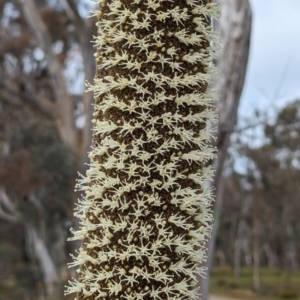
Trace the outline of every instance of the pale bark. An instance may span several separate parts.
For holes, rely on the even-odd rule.
[[[288,268],[287,269],[293,272],[294,270],[295,272],[298,268],[297,251],[296,239],[295,238],[294,230],[291,224],[289,222],[286,226],[286,231],[288,238],[285,244],[285,249],[286,253],[285,254]]]
[[[91,42],[93,38],[93,35],[97,35],[97,30],[95,24],[96,20],[90,19],[84,21],[79,14],[77,5],[74,0],[64,0],[63,2],[67,13],[74,26],[76,34],[81,45],[81,48],[84,64],[85,81],[92,83],[96,69],[95,59],[94,54],[95,50]],[[93,117],[93,108],[92,104],[94,101],[94,97],[92,92],[86,92],[83,96],[83,113],[85,120],[84,127],[78,131],[78,144],[77,148],[79,153],[77,161],[77,168],[81,174],[85,174],[87,170],[89,161],[88,153],[90,149],[90,145],[92,144],[92,125],[91,121]],[[77,229],[79,225],[77,217],[72,220],[73,228]],[[79,241],[72,244],[73,248],[73,252],[80,247]],[[77,199],[79,195],[74,194],[74,199]],[[69,272],[73,272],[73,269],[69,269]]]
[[[53,120],[60,135],[61,140],[65,145],[69,146],[76,156],[76,164],[81,173],[85,173],[86,165],[83,163],[88,161],[87,151],[91,143],[92,132],[91,128],[93,93],[86,93],[81,100],[84,106],[85,125],[83,129],[76,128],[74,110],[74,102],[68,90],[63,73],[64,69],[52,49],[52,40],[48,30],[40,15],[38,8],[33,0],[18,0],[25,20],[31,30],[33,39],[36,46],[44,52],[47,70],[49,75],[49,81],[54,95],[54,99],[50,101],[39,94],[28,88],[29,84],[25,83],[25,89],[20,90],[18,84],[2,76],[3,80],[0,83],[0,95],[4,101],[15,106],[20,107],[25,104],[30,106],[35,111],[39,114],[48,119]],[[30,223],[26,224],[27,237],[30,239],[32,257],[39,265],[43,273],[44,280],[48,290],[49,295],[54,293],[55,284],[59,278],[55,264],[62,264],[62,255],[57,256],[58,251],[64,251],[65,241],[60,223],[55,223],[55,229],[51,228],[51,232],[55,231],[56,241],[51,245],[46,244],[46,236],[50,229],[46,227],[43,208],[36,196],[32,194],[28,196],[28,204],[32,204],[37,214],[37,220],[36,224]],[[90,19],[85,22],[79,15],[76,1],[70,0],[63,0],[66,4],[66,11],[70,20],[74,26],[82,52],[84,64],[85,79],[90,82],[92,81],[95,71],[94,49],[91,43],[92,37],[96,32],[94,19]],[[1,210],[4,206],[0,204],[0,218],[10,222],[22,222],[22,212],[17,216],[8,213],[7,209]]]
[[[253,222],[253,270],[253,285],[254,291],[259,292],[260,290],[260,225],[261,227],[260,221],[258,218],[254,217]]]
[[[265,253],[267,261],[267,264],[270,269],[278,264],[278,260],[269,243],[266,243],[262,245],[261,250]]]
[[[219,0],[222,10],[222,16],[217,26],[221,32],[222,48],[218,62],[219,72],[219,77],[215,85],[220,92],[220,101],[218,102],[219,114],[218,152],[218,157],[216,163],[216,173],[214,182],[217,189],[217,193],[214,208],[215,216],[214,227],[211,238],[208,245],[208,259],[207,263],[208,271],[211,271],[215,242],[218,228],[223,199],[223,185],[222,172],[228,149],[230,136],[236,123],[238,105],[244,83],[249,51],[251,27],[251,9],[248,0]],[[202,299],[207,300],[209,292],[209,273],[207,277],[201,281]]]
[[[43,209],[38,199],[33,194],[28,197],[29,202],[33,205],[36,210],[39,217],[39,233],[36,227],[29,222],[28,223],[24,222],[25,227],[28,249],[32,258],[32,259],[36,260],[42,272],[44,281],[47,289],[47,295],[52,296],[55,292],[57,287],[55,286],[59,283],[59,279],[57,271],[49,252],[45,242],[45,235],[44,228],[45,228],[43,215],[44,215]],[[6,221],[15,223],[16,222],[23,222],[14,204],[7,194],[4,188],[0,188],[0,218]]]
[[[242,199],[242,205],[240,217],[237,228],[237,232],[235,240],[234,249],[234,277],[236,282],[238,283],[240,277],[241,263],[241,258],[242,250],[247,251],[249,236],[247,230],[247,224],[246,219],[249,213],[249,212],[251,205],[252,200],[251,197],[245,197],[247,198],[243,201]]]
[[[219,0],[222,10],[222,16],[217,26],[221,32],[222,48],[218,61],[219,75],[215,85],[216,89],[220,92],[220,101],[217,103],[219,111],[218,156],[215,182],[218,183],[222,174],[223,165],[226,158],[227,148],[226,138],[227,140],[232,133],[237,120],[237,110],[244,83],[248,59],[251,29],[251,9],[248,0]]]
[[[58,288],[59,278],[57,270],[54,262],[51,256],[50,249],[46,243],[46,226],[45,222],[46,214],[42,205],[38,197],[32,192],[28,197],[29,202],[35,210],[37,218],[36,220],[37,226],[29,221],[25,223],[26,233],[31,251],[32,259],[38,262],[39,267],[42,272],[44,281],[47,291],[47,295],[52,297],[58,294]]]
[[[14,223],[18,221],[18,213],[16,209],[14,204],[7,194],[4,187],[0,187],[0,219],[2,219],[11,223]]]
[[[226,257],[224,251],[220,250],[218,250],[217,252],[216,250],[215,256],[218,261],[218,266],[221,268],[226,266]]]
[[[91,21],[93,22],[84,21],[79,14],[76,3],[72,0],[64,0],[66,10],[73,24],[74,24],[75,30],[81,45],[82,53],[84,63],[85,79],[88,82],[92,82],[95,74],[96,65],[94,55],[95,50],[91,43],[93,32],[96,36],[96,31],[95,20]],[[86,170],[87,166],[88,158],[87,154],[92,141],[91,123],[93,110],[92,105],[94,98],[93,93],[89,92],[84,94],[83,99],[83,103],[84,109],[83,113],[85,117],[85,125],[81,133],[79,145],[81,156],[77,165],[81,167],[80,172],[84,174]]]
[[[59,283],[59,279],[57,271],[44,240],[39,234],[36,228],[29,224],[25,225],[27,241],[32,255],[34,259],[36,259],[41,270],[43,275],[44,282],[46,286],[48,296],[52,296],[57,293],[57,284]]]

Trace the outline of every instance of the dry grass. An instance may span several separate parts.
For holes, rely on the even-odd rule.
[[[233,272],[231,268],[224,268],[222,269],[216,269],[212,271],[211,290],[212,294],[218,294],[234,298],[264,300],[274,300],[289,299],[300,300],[300,271],[292,273],[288,273],[278,269],[264,268],[261,271],[261,288],[259,292],[253,292],[253,277],[252,270],[248,268],[244,268],[238,281],[234,279]]]

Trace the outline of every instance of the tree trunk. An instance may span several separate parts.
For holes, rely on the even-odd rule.
[[[239,282],[241,265],[241,253],[243,249],[247,245],[247,241],[244,240],[248,239],[247,234],[247,227],[246,218],[248,214],[252,199],[248,197],[243,201],[242,206],[241,213],[241,217],[238,223],[237,231],[234,248],[234,274],[235,282],[237,283]]]
[[[253,287],[255,292],[259,292],[260,290],[260,222],[259,218],[254,216],[253,221],[253,270]]]
[[[216,84],[216,88],[221,91],[220,100],[218,104],[219,110],[218,156],[216,163],[216,173],[214,182],[217,189],[217,194],[214,209],[215,214],[214,227],[211,238],[208,244],[208,259],[207,263],[208,271],[207,277],[201,281],[202,293],[202,300],[207,300],[209,292],[209,271],[211,270],[215,243],[219,224],[219,220],[223,201],[223,185],[222,172],[224,163],[227,156],[227,151],[229,144],[229,139],[236,123],[238,106],[240,97],[244,83],[249,51],[251,27],[251,9],[248,0],[219,0],[222,10],[222,16],[217,26],[221,29],[222,49],[218,62],[219,72],[219,77]]]
[[[58,296],[57,288],[59,283],[59,279],[57,271],[55,266],[50,255],[44,240],[40,237],[36,228],[30,224],[25,225],[26,235],[27,238],[31,256],[36,259],[41,270],[43,275],[43,279],[46,285],[47,295],[51,297],[54,296]]]
[[[11,223],[14,223],[19,221],[18,214],[14,204],[6,193],[5,188],[0,186],[0,219],[7,221]]]
[[[286,260],[287,270],[293,272],[297,270],[298,268],[297,251],[297,247],[295,239],[294,230],[291,224],[289,222],[286,226],[286,231],[288,238],[288,239],[285,244],[285,254]]]
[[[241,229],[242,225],[243,224],[239,223],[238,228],[238,235],[235,241],[234,246],[234,267],[234,279],[236,284],[238,284],[239,283],[241,266],[241,244],[242,242],[239,236],[239,232],[240,232],[243,230]]]
[[[35,224],[29,220],[25,225],[26,237],[28,240],[28,247],[32,260],[37,262],[40,269],[43,275],[43,279],[45,284],[47,295],[49,297],[59,297],[59,277],[57,269],[51,253],[49,245],[46,244],[47,231],[45,222],[46,214],[42,205],[39,198],[33,193],[27,196],[29,202],[35,210],[37,218]]]
[[[266,256],[267,262],[268,267],[271,268],[277,265],[278,264],[278,260],[269,243],[265,243],[261,248],[264,252]]]
[[[95,50],[91,42],[93,38],[93,35],[97,35],[97,30],[95,24],[95,19],[88,23],[83,20],[79,14],[77,5],[74,0],[64,0],[63,3],[66,8],[66,12],[74,25],[76,33],[80,42],[81,46],[84,65],[85,81],[89,82],[91,83],[94,77],[96,68],[95,60],[94,55]],[[93,117],[92,115],[93,111],[92,103],[94,99],[93,93],[89,92],[86,92],[83,97],[83,101],[85,121],[85,125],[83,129],[79,138],[79,143],[78,147],[80,151],[80,155],[77,166],[79,167],[80,173],[85,174],[87,167],[86,162],[87,164],[89,160],[87,154],[89,152],[92,141],[91,121]]]
[[[29,203],[31,203],[37,213],[38,217],[38,226],[33,226],[30,222],[24,224],[25,229],[28,248],[28,253],[32,260],[37,262],[42,273],[48,296],[58,296],[58,287],[59,279],[57,271],[49,252],[44,239],[46,235],[45,230],[44,217],[44,213],[43,208],[39,200],[33,193],[28,196]],[[13,203],[7,194],[4,188],[0,188],[0,209],[1,205],[5,210],[0,210],[0,219],[13,223],[18,222],[22,223],[19,212],[16,209]],[[40,298],[43,298],[43,295],[40,295]],[[37,231],[37,227],[40,229]]]
[[[75,151],[77,150],[76,146],[77,142],[77,136],[74,119],[73,104],[70,96],[67,90],[67,86],[62,72],[63,72],[62,66],[53,52],[51,37],[46,26],[42,20],[35,4],[33,0],[19,0],[23,14],[36,40],[38,46],[41,48],[45,55],[47,63],[47,67],[50,77],[55,99],[57,115],[55,120],[57,125],[58,130],[62,139],[65,144]]]
[[[8,105],[17,105],[19,110],[26,105],[55,124],[62,142],[75,153],[77,167],[83,175],[85,173],[88,160],[87,152],[91,144],[92,133],[91,124],[93,109],[92,105],[93,97],[92,93],[85,93],[81,100],[84,108],[82,113],[86,121],[83,129],[76,128],[76,118],[74,114],[74,102],[66,83],[64,73],[64,65],[60,62],[59,58],[53,51],[53,44],[55,37],[51,38],[51,23],[48,28],[46,21],[41,17],[38,2],[33,0],[19,0],[15,8],[20,8],[25,22],[31,31],[31,45],[42,50],[45,56],[45,65],[47,69],[47,78],[51,92],[51,98],[39,92],[34,83],[27,75],[24,89],[19,87],[19,83],[5,73],[5,66],[0,65],[0,74],[4,78],[0,84],[0,95]],[[38,217],[36,222],[28,222],[27,237],[30,242],[30,253],[33,259],[42,271],[49,295],[55,293],[56,285],[59,275],[59,265],[65,265],[64,258],[61,252],[65,245],[65,239],[62,235],[61,220],[53,221],[51,230],[44,221],[43,208],[41,203],[33,196],[28,194],[28,203],[33,205]],[[93,35],[97,34],[95,23],[97,18],[85,20],[79,15],[79,3],[75,0],[63,0],[59,2],[66,4],[65,11],[69,18],[62,17],[63,23],[67,20],[66,25],[70,23],[75,27],[74,32],[80,45],[84,63],[85,80],[91,83],[95,72],[95,59],[93,54],[95,50],[91,42]],[[23,225],[22,220],[23,212],[11,211],[4,188],[0,187],[0,218],[8,222],[18,222]],[[50,231],[56,239],[51,245],[45,241]],[[46,2],[42,4],[52,10],[53,7]],[[0,0],[0,15],[3,7]],[[67,29],[65,34],[74,34]],[[78,195],[74,195],[74,203]],[[70,219],[72,218],[70,211]]]

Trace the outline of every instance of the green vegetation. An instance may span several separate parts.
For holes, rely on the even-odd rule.
[[[210,289],[212,294],[216,294],[234,298],[245,299],[267,300],[270,299],[293,299],[295,300],[300,299],[300,271],[291,273],[275,268],[262,268],[260,273],[261,289],[259,293],[255,293],[253,290],[253,276],[252,269],[248,268],[242,268],[240,279],[235,280],[232,269],[228,267],[229,268],[219,268],[212,271],[211,285]]]

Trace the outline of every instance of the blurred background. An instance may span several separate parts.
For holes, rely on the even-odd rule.
[[[209,247],[209,274],[203,285],[203,300],[208,299],[208,285],[211,293],[234,299],[300,299],[300,73],[300,0],[253,0],[249,2],[245,0],[219,0],[224,12],[218,25],[224,44],[219,59],[220,76],[215,86],[221,90],[218,104],[220,117],[218,140],[219,156],[216,162],[216,178],[215,227]],[[62,299],[64,286],[69,278],[76,275],[73,270],[66,267],[71,260],[69,253],[74,253],[79,244],[66,242],[71,227],[77,228],[77,221],[73,216],[73,209],[79,196],[74,191],[75,180],[78,176],[77,172],[85,173],[88,161],[87,153],[91,139],[90,123],[93,99],[91,94],[83,92],[85,80],[92,81],[95,71],[92,36],[96,34],[95,17],[86,18],[93,4],[86,0],[0,0],[0,300],[31,300]]]

